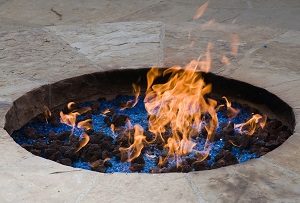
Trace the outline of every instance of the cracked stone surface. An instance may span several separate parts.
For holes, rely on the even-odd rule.
[[[90,60],[99,64],[106,68],[116,67],[120,68],[125,64],[130,64],[134,67],[138,67],[163,66],[163,51],[164,29],[164,24],[157,22],[128,22],[130,23],[123,22],[121,23],[98,24],[82,25],[58,26],[48,27],[47,29],[53,32],[67,42],[80,53],[84,55]]]
[[[300,94],[299,89],[300,79],[299,56],[300,52],[299,13],[300,6],[298,0],[279,1],[244,1],[232,0],[228,1],[212,0],[208,11],[200,20],[192,21],[193,13],[203,1],[190,0],[186,2],[175,0],[171,2],[151,0],[146,2],[111,1],[90,1],[83,5],[67,1],[0,1],[0,154],[0,202],[169,202],[300,202],[300,165],[297,160],[300,154]],[[228,77],[244,81],[263,88],[279,96],[293,108],[296,119],[295,133],[278,148],[262,157],[245,163],[209,171],[203,171],[185,174],[103,174],[65,166],[33,155],[15,143],[8,133],[3,128],[6,113],[16,99],[32,89],[67,78],[83,74],[106,70],[109,59],[105,54],[99,55],[98,51],[110,47],[107,53],[116,53],[123,57],[122,66],[130,68],[140,64],[135,59],[140,55],[132,54],[126,58],[120,46],[116,46],[116,50],[112,50],[106,39],[114,39],[120,44],[130,42],[134,54],[139,50],[147,52],[143,66],[156,63],[163,58],[166,65],[183,64],[191,58],[196,58],[205,51],[208,41],[214,44],[213,55],[214,63],[213,72]],[[230,37],[231,33],[239,33],[241,41],[237,57],[230,57],[231,63],[225,66],[218,61],[221,54],[230,55]],[[134,45],[133,40],[143,41],[145,36],[152,36],[145,49],[138,43]],[[146,20],[148,22],[114,23],[110,22]],[[62,19],[49,10],[52,8],[62,14]],[[215,24],[207,23],[212,17],[216,19]],[[116,28],[116,35],[108,34]],[[150,22],[147,20],[161,21],[164,23]],[[117,37],[122,33],[124,38]],[[163,31],[165,22],[165,38]],[[164,53],[159,51],[164,47]],[[119,68],[121,63],[115,63]]]

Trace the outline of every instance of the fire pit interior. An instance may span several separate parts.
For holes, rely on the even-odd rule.
[[[17,143],[27,150],[36,155],[66,165],[105,173],[124,172],[164,173],[169,172],[186,172],[212,169],[239,163],[262,156],[280,145],[292,134],[294,127],[294,115],[291,108],[278,97],[263,89],[246,83],[226,78],[209,73],[197,72],[191,62],[185,70],[175,67],[168,69],[136,69],[116,70],[85,75],[69,79],[35,89],[15,101],[13,106],[6,115],[6,129]]]

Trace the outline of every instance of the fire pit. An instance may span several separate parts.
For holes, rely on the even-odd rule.
[[[108,173],[119,172],[140,172],[151,173],[186,172],[212,169],[239,163],[262,156],[280,145],[292,134],[294,126],[294,116],[291,108],[279,98],[263,89],[238,81],[207,73],[196,71],[198,64],[193,61],[184,68],[174,67],[167,69],[116,70],[85,75],[65,80],[33,90],[15,101],[13,108],[6,115],[7,122],[5,128],[9,132],[16,142],[33,154],[70,166]]]

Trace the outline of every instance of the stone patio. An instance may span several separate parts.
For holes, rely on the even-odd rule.
[[[222,1],[211,1],[207,13],[198,21],[192,21],[192,15],[202,1],[172,2],[153,0],[144,2],[116,1],[113,5],[108,1],[90,1],[86,4],[67,1],[0,1],[0,153],[0,202],[187,202],[300,202],[300,165],[297,160],[300,155],[300,88],[300,27],[299,20],[300,6],[299,1],[249,1],[229,0],[226,4]],[[296,119],[295,133],[280,147],[260,158],[241,164],[213,170],[196,172],[185,174],[103,174],[69,167],[33,155],[18,145],[3,128],[5,123],[5,115],[16,99],[32,89],[64,79],[90,73],[118,68],[131,68],[183,64],[193,58],[197,58],[206,48],[208,42],[214,43],[213,56],[215,62],[212,71],[220,75],[244,81],[263,88],[277,95],[293,108]],[[241,39],[238,56],[231,59],[231,63],[225,66],[218,62],[220,55],[230,52],[230,33],[238,33]],[[211,25],[206,22],[214,17],[217,21]],[[61,18],[51,11],[51,8],[62,14]]]

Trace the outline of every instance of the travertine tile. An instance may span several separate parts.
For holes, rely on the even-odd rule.
[[[191,180],[205,201],[210,202],[296,202],[300,200],[300,192],[299,188],[300,180],[300,176],[296,174],[292,174],[287,170],[283,170],[279,168],[271,163],[259,159],[249,161],[243,164],[222,168],[219,169],[188,174]]]
[[[66,25],[47,27],[47,29],[59,36],[64,40],[69,43],[71,47],[72,47],[92,61],[93,61],[100,65],[104,68],[115,67],[119,68],[129,66],[141,67],[162,66],[163,64],[163,51],[164,25],[159,22],[118,22],[120,23],[99,24],[77,25],[72,25],[68,26]]]
[[[95,72],[101,70],[101,68],[95,66],[87,59],[83,56],[77,53],[65,42],[41,29],[28,29],[26,30],[4,32],[0,32],[0,69],[2,73],[1,75],[10,77],[21,78],[24,80],[37,81],[43,83],[53,82],[59,80],[70,77],[72,77],[86,73]]]
[[[155,175],[147,174],[114,174],[112,175],[100,175],[96,183],[89,191],[86,195],[81,197],[80,199],[89,202],[94,202],[101,199],[105,202],[199,202],[199,200],[189,183],[185,178],[185,174],[159,174]]]
[[[275,165],[277,165],[282,168],[285,169],[292,171],[299,174],[300,176],[300,168],[299,164],[295,159],[295,157],[299,157],[300,155],[300,150],[299,146],[300,142],[300,137],[299,133],[295,133],[286,141],[280,146],[279,147],[263,156],[263,159],[269,161]]]

